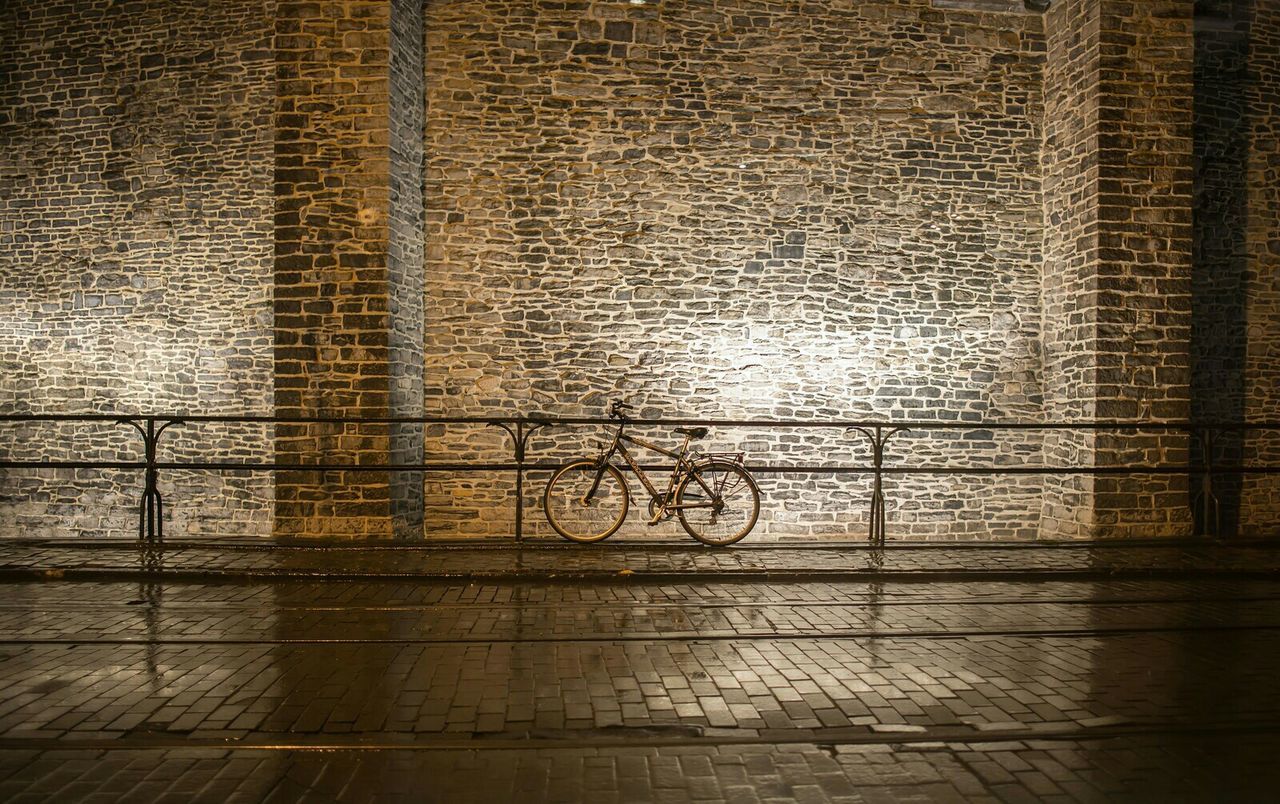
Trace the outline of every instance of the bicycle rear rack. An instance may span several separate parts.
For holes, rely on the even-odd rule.
[[[690,459],[691,463],[697,464],[704,461],[715,460],[720,460],[729,462],[740,466],[744,465],[745,459],[745,452],[740,451],[738,452],[695,452]]]

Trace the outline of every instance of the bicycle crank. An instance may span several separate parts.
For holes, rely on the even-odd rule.
[[[648,512],[649,518],[648,525],[652,526],[657,524],[661,521],[669,520],[674,516],[674,512],[666,509],[659,504],[657,500],[650,498],[648,505]]]

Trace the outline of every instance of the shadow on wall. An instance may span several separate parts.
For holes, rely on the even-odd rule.
[[[1251,27],[1257,10],[1253,0],[1232,3],[1226,0],[1197,3],[1195,50],[1194,146],[1196,159],[1193,216],[1192,418],[1197,421],[1242,422],[1248,417],[1246,378],[1249,346],[1248,315],[1250,257],[1245,239],[1250,203],[1248,180],[1251,142],[1248,103],[1252,88],[1249,60]],[[1239,529],[1244,477],[1221,476],[1214,479],[1220,505],[1220,534],[1233,536]],[[1227,432],[1217,439],[1214,460],[1220,464],[1240,464],[1244,458],[1245,434]],[[1196,522],[1202,522],[1204,501],[1197,500]]]

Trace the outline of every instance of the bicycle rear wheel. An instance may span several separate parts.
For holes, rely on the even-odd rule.
[[[677,489],[675,501],[680,522],[686,531],[697,540],[710,546],[726,546],[741,540],[752,530],[758,519],[760,507],[759,489],[751,475],[739,464],[722,461],[713,461],[697,467],[684,477]]]
[[[544,511],[551,526],[562,537],[573,542],[586,543],[598,542],[610,536],[619,529],[626,516],[629,506],[629,497],[623,476],[617,468],[607,464],[602,468],[593,460],[583,459],[561,466],[551,477],[544,493]]]

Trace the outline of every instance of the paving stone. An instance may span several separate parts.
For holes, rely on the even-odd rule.
[[[878,551],[856,543],[843,546],[795,547],[776,546],[709,551],[699,546],[603,545],[594,549],[548,543],[523,546],[493,545],[441,547],[370,548],[345,542],[321,543],[328,551],[265,541],[209,541],[143,546],[121,540],[7,540],[0,543],[0,570],[25,573],[59,572],[77,577],[126,574],[224,577],[335,577],[528,578],[544,576],[608,579],[626,569],[634,581],[653,576],[726,574],[792,577],[875,574],[900,575],[1044,573],[1048,577],[1078,573],[1095,575],[1183,573],[1280,573],[1280,551],[1260,543],[1021,543],[958,547],[941,544],[893,545]]]
[[[288,579],[147,583],[58,581],[9,583],[0,610],[0,792],[8,799],[127,797],[131,800],[368,800],[371,789],[413,800],[504,800],[525,789],[534,800],[646,801],[1094,800],[1103,797],[1155,800],[1165,792],[1208,801],[1220,790],[1210,774],[1228,773],[1244,795],[1252,784],[1273,784],[1271,724],[1280,718],[1280,690],[1271,673],[1280,644],[1280,587],[1262,578],[1035,580],[1030,583],[963,580],[896,583],[838,580],[558,583],[536,578],[486,583],[388,578],[357,581]],[[329,751],[255,751],[242,744],[301,742],[330,746]],[[430,751],[396,750],[407,739],[432,746]],[[377,560],[392,565],[403,555],[388,549]],[[241,748],[207,747],[206,740],[232,741]],[[359,752],[342,749],[353,740],[372,747]],[[444,780],[424,793],[419,778]]]

